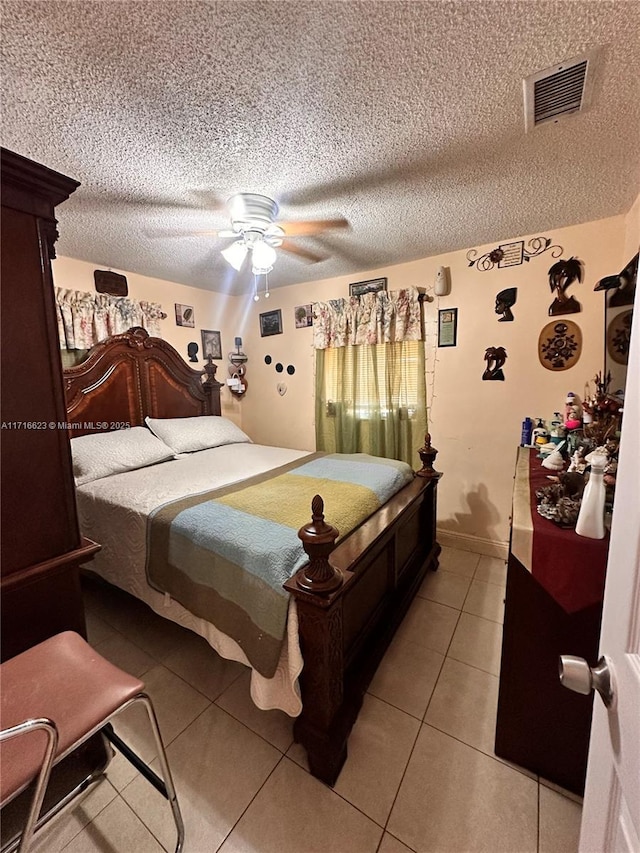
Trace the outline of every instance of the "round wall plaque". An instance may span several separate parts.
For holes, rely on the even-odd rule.
[[[607,331],[607,346],[608,354],[615,363],[626,365],[628,364],[628,360],[633,309],[630,309],[617,314],[609,323]]]
[[[563,319],[557,319],[544,326],[539,336],[538,349],[538,356],[541,364],[547,369],[554,371],[562,371],[574,366],[580,357],[582,348],[582,332],[575,322]]]

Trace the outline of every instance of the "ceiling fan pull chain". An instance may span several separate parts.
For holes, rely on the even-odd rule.
[[[265,299],[269,299],[270,295],[268,283],[268,273],[265,273]]]
[[[253,297],[255,302],[259,301],[258,286],[258,278],[256,274],[254,274],[254,297]]]

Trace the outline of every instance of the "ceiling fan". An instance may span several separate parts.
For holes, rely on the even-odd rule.
[[[329,229],[348,227],[348,221],[343,218],[292,222],[276,221],[279,209],[277,203],[267,196],[251,193],[239,193],[228,199],[227,206],[231,220],[231,229],[198,232],[202,234],[213,234],[222,238],[235,238],[233,243],[221,252],[226,261],[238,271],[242,269],[248,256],[251,256],[253,275],[267,275],[272,269],[277,257],[276,249],[293,254],[307,261],[314,263],[324,260],[324,256],[297,245],[293,240],[298,237],[313,236]]]

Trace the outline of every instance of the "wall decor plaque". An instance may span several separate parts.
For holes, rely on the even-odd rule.
[[[470,249],[467,253],[468,267],[474,267],[479,271],[487,271],[492,269],[496,266],[500,268],[508,268],[521,265],[549,250],[553,258],[559,257],[563,251],[562,247],[552,244],[552,238],[539,236],[530,239],[527,244],[522,240],[498,245],[492,250],[478,257],[478,250]]]
[[[485,352],[484,359],[486,363],[486,367],[482,377],[483,380],[494,381],[504,381],[505,377],[502,369],[507,359],[507,353],[504,347],[488,347]]]
[[[96,292],[103,293],[118,297],[124,297],[128,295],[128,285],[126,277],[123,275],[115,273],[110,270],[94,270],[94,281]]]
[[[580,357],[582,348],[582,332],[576,323],[570,320],[556,320],[544,326],[540,333],[538,344],[538,355],[540,362],[546,369],[554,371],[562,371],[574,366]]]
[[[620,364],[627,365],[628,361],[632,319],[633,317],[633,309],[629,309],[618,314],[610,321],[607,330],[606,340],[608,353],[614,362]]]
[[[175,303],[175,309],[176,325],[186,327],[195,328],[195,319],[194,308],[191,306]]]

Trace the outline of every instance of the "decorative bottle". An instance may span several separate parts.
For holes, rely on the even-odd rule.
[[[608,459],[607,455],[594,453],[589,456],[591,468],[590,476],[584,491],[575,530],[577,534],[587,538],[602,539],[605,535],[604,515],[605,495],[605,486],[603,478],[604,469]]]

